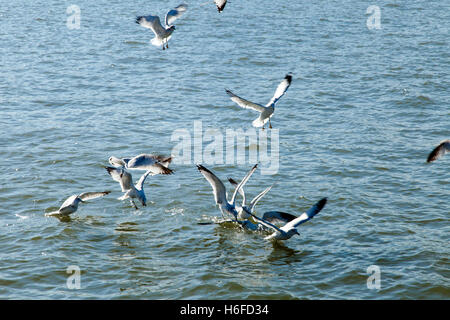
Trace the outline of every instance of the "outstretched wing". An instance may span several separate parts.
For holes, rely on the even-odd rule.
[[[274,230],[272,231],[283,233],[283,231],[279,228],[273,224],[257,216],[250,212],[250,215],[257,221],[264,226],[268,228]]]
[[[278,86],[276,90],[274,95],[267,105],[268,106],[274,105],[285,93],[289,87],[291,83],[292,79],[292,76],[289,74],[287,74],[283,80]]]
[[[102,197],[110,193],[112,191],[106,191],[102,192],[85,192],[78,195],[79,198],[84,201],[97,198],[100,197]]]
[[[227,0],[214,0],[215,3],[217,7],[219,13],[223,10],[227,2]]]
[[[146,28],[148,28],[152,30],[156,36],[163,34],[165,31],[164,27],[161,25],[160,18],[157,16],[149,15],[147,16],[138,16],[136,19],[136,23],[137,23]]]
[[[235,199],[239,189],[243,188],[243,187],[250,177],[254,172],[257,168],[257,164],[255,164],[252,168],[246,175],[238,185],[235,190],[231,199],[230,203],[234,206],[235,204]]]
[[[132,175],[124,169],[123,168],[105,167],[105,168],[110,175],[115,181],[119,182],[122,190],[122,192],[124,192],[132,188],[133,183],[132,180]]]
[[[310,220],[311,219],[322,210],[325,205],[327,201],[327,198],[324,198],[319,201],[307,211],[299,216],[299,217],[291,221],[284,225],[281,229],[287,232],[287,231],[300,225]]]
[[[250,203],[249,208],[251,212],[252,212],[258,201],[274,186],[272,185],[264,190],[253,199]]]
[[[174,171],[168,168],[159,162],[160,157],[149,154],[141,154],[128,161],[127,166],[128,169],[137,170],[146,170],[146,171],[150,170],[152,174],[172,174]],[[170,163],[171,159],[167,158],[166,157],[165,161]]]
[[[231,92],[230,90],[226,89],[225,88],[226,93],[230,96],[232,101],[239,105],[239,106],[243,108],[250,109],[260,112],[263,112],[265,109],[265,107],[261,105],[251,102],[240,97]]]
[[[125,158],[121,159],[114,156],[112,156],[109,158],[109,162],[112,166],[117,167],[126,167],[126,166],[130,159],[129,158]]]
[[[442,141],[429,155],[427,159],[427,162],[432,162],[438,159],[444,155],[446,153],[450,151],[450,140],[444,140],[446,141]]]
[[[240,188],[238,191],[241,196],[243,197],[242,204],[241,206],[245,206],[246,199],[244,190],[242,189],[244,188]],[[235,187],[239,186],[238,185],[238,184],[234,179],[230,178],[228,178],[228,181]]]
[[[288,213],[276,211],[270,211],[264,213],[262,218],[267,221],[273,223],[279,223],[284,225],[285,224],[297,218],[297,216]]]
[[[153,172],[149,170],[143,174],[140,178],[136,184],[136,188],[139,190],[142,190],[143,189],[143,185],[148,175],[152,173]]]
[[[213,189],[213,193],[215,198],[216,204],[223,204],[227,203],[226,194],[226,189],[224,185],[220,179],[208,169],[201,165],[197,165],[198,170],[199,170],[208,182],[209,182]]]
[[[182,4],[169,11],[166,15],[165,19],[165,23],[166,27],[168,27],[187,10],[187,6],[186,4]]]

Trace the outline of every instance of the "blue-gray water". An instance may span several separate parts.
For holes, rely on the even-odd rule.
[[[450,299],[449,242],[450,155],[428,165],[425,160],[432,148],[444,139],[450,138],[449,1],[230,1],[220,15],[213,4],[198,6],[204,1],[189,1],[189,11],[175,23],[177,28],[165,52],[149,43],[154,34],[133,22],[137,15],[158,14],[162,17],[178,1],[0,1],[0,155],[1,159],[0,212],[0,298],[7,299],[294,299]],[[195,168],[194,160],[190,165],[172,165],[175,175],[149,177],[145,188],[150,204],[136,212],[128,202],[119,202],[120,189],[103,168],[110,156],[128,156],[143,153],[171,154],[174,144],[170,137],[177,128],[193,132],[193,121],[203,120],[203,129],[250,129],[255,112],[237,107],[224,92],[225,87],[254,102],[266,103],[287,71],[293,73],[293,82],[286,95],[278,102],[272,124],[280,133],[280,168],[276,175],[263,175],[258,170],[245,187],[250,198],[275,181],[279,182],[257,206],[257,214],[277,208],[297,215],[326,195],[330,201],[320,214],[299,228],[300,234],[279,246],[263,240],[263,235],[215,225],[197,225],[219,215],[209,184]],[[67,197],[78,192],[112,190],[111,195],[81,205],[68,223],[43,216],[46,212],[56,210]],[[254,163],[206,165],[221,177],[241,178]],[[81,290],[68,290],[66,268],[72,264],[81,268]],[[368,6],[377,5],[381,11],[381,29],[367,29]],[[367,267],[377,265],[381,272],[381,289],[367,288]],[[67,28],[68,6],[77,5],[81,10],[80,30]]]

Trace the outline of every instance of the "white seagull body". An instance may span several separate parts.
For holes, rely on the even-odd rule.
[[[300,225],[308,221],[321,211],[327,202],[327,198],[324,198],[319,201],[307,211],[294,219],[288,222],[281,227],[278,227],[272,223],[268,221],[251,214],[254,218],[264,226],[275,231],[271,234],[263,239],[270,240],[285,240],[289,239],[294,235],[299,235],[299,234],[296,228]]]
[[[213,192],[216,204],[218,205],[222,213],[222,216],[224,216],[224,212],[232,215],[237,222],[238,218],[238,214],[235,202],[237,193],[239,188],[243,187],[253,173],[256,169],[257,165],[253,166],[253,167],[242,180],[236,188],[230,201],[227,200],[227,195],[225,186],[219,178],[213,173],[202,165],[197,165],[198,169],[209,183],[213,189]]]
[[[119,182],[122,190],[125,194],[117,200],[122,200],[129,199],[134,208],[138,210],[138,208],[132,199],[138,199],[144,207],[147,201],[144,190],[144,184],[145,180],[152,171],[146,171],[140,178],[138,182],[134,186],[132,176],[125,168],[121,167],[104,167],[110,175],[115,181]]]
[[[45,216],[67,216],[77,211],[79,203],[81,202],[83,203],[88,200],[104,196],[110,193],[110,191],[105,191],[103,192],[88,192],[82,193],[78,195],[73,195],[68,198],[65,201],[57,211],[46,213]]]
[[[150,15],[146,16],[138,16],[136,19],[136,23],[137,23],[144,27],[152,30],[155,36],[151,41],[152,44],[156,46],[162,46],[163,50],[168,48],[168,42],[172,35],[176,27],[172,25],[174,21],[184,13],[187,9],[187,4],[181,4],[167,13],[165,17],[165,26],[162,26],[159,16]]]
[[[440,158],[445,155],[445,153],[449,152],[450,150],[450,140],[444,140],[436,147],[433,150],[429,155],[427,159],[427,162],[432,162]]]
[[[268,102],[266,106],[260,105],[244,99],[234,94],[230,90],[226,89],[226,93],[231,97],[231,100],[243,108],[250,109],[260,112],[260,116],[251,123],[255,127],[262,127],[264,130],[264,126],[269,120],[269,128],[273,128],[270,123],[270,119],[274,112],[276,102],[283,96],[289,87],[292,81],[292,76],[288,73],[283,80],[278,86],[272,99]]]
[[[173,170],[169,169],[168,166],[172,161],[172,157],[166,157],[157,155],[147,154],[141,154],[131,158],[119,158],[112,156],[109,158],[109,162],[112,166],[117,167],[121,167],[132,170],[140,170],[151,171],[151,175],[162,174],[172,174]]]

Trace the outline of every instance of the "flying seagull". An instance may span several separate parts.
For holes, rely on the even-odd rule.
[[[232,196],[231,201],[227,201],[227,196],[226,189],[224,185],[220,179],[212,172],[203,166],[201,165],[197,165],[198,170],[201,172],[204,177],[210,184],[213,189],[213,192],[216,204],[218,205],[224,218],[224,212],[232,215],[237,222],[238,218],[238,214],[235,202],[237,193],[240,188],[243,187],[253,173],[257,168],[257,164],[252,167],[252,168],[237,186]]]
[[[445,140],[441,142],[438,146],[433,149],[433,150],[429,155],[427,159],[428,164],[429,163],[434,161],[440,158],[446,153],[450,151],[450,138],[449,140]]]
[[[123,167],[127,169],[134,170],[140,170],[151,171],[151,175],[162,174],[166,175],[168,174],[172,174],[173,170],[169,169],[168,166],[172,161],[172,157],[166,157],[158,155],[146,154],[141,154],[131,158],[119,158],[112,156],[109,158],[109,162],[112,166],[117,167]]]
[[[250,109],[260,112],[260,116],[251,123],[255,127],[262,127],[263,130],[265,125],[269,120],[269,128],[272,128],[270,121],[270,119],[273,115],[276,102],[283,96],[291,84],[292,78],[292,74],[287,74],[283,80],[278,86],[272,99],[268,102],[266,106],[254,103],[244,99],[236,95],[226,88],[225,92],[231,97],[231,100],[243,108]]]
[[[110,191],[105,191],[103,192],[85,192],[78,195],[73,195],[68,198],[65,201],[57,211],[46,213],[45,216],[68,216],[73,213],[77,211],[79,203],[84,203],[88,200],[93,199],[104,196],[110,193]]]
[[[327,202],[327,198],[324,198],[319,201],[307,211],[296,218],[288,222],[281,227],[278,227],[272,223],[268,222],[268,221],[258,217],[251,213],[252,216],[259,222],[266,227],[275,231],[270,235],[263,239],[270,240],[285,240],[289,239],[293,236],[299,234],[296,228],[300,225],[308,221],[321,211]]]
[[[152,15],[144,16],[138,16],[135,21],[142,26],[150,29],[154,32],[155,36],[151,41],[152,44],[156,46],[161,46],[164,51],[168,46],[168,42],[172,35],[175,29],[173,22],[184,13],[187,9],[187,4],[181,4],[167,13],[165,17],[165,26],[161,26],[160,17]]]
[[[147,201],[143,187],[145,180],[150,173],[151,175],[151,171],[146,171],[140,178],[138,182],[134,186],[132,175],[125,168],[121,167],[104,167],[107,171],[114,180],[120,183],[121,188],[124,195],[117,200],[121,200],[130,199],[131,203],[136,210],[138,209],[133,199],[138,199],[144,207],[145,206]]]

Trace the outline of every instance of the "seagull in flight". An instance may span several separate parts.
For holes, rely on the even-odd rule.
[[[136,19],[136,23],[140,24],[143,27],[151,29],[154,32],[155,36],[150,42],[155,46],[162,46],[162,50],[168,49],[168,42],[172,35],[175,29],[173,22],[183,14],[187,9],[187,4],[181,4],[167,13],[165,17],[165,26],[162,26],[159,16],[150,15],[146,16],[138,16]]]
[[[450,150],[450,138],[449,140],[445,140],[440,143],[437,147],[435,147],[429,155],[427,159],[428,164],[429,163],[434,161],[440,158],[445,155],[445,153],[449,152]]]
[[[58,216],[56,217],[68,216],[73,213],[77,211],[79,203],[84,203],[88,200],[93,199],[104,196],[110,193],[110,191],[106,191],[102,192],[85,192],[77,195],[77,194],[71,196],[65,200],[65,201],[57,211],[46,213],[45,216]]]
[[[262,218],[257,217],[255,214],[250,213],[256,220],[264,226],[274,231],[272,234],[263,239],[270,240],[286,240],[290,239],[293,235],[300,235],[296,228],[301,224],[305,223],[311,219],[323,209],[327,201],[327,198],[324,198],[319,201],[306,212],[284,224],[282,227],[278,227],[274,224]],[[278,219],[283,215],[278,215]],[[272,213],[272,215],[277,216],[277,215]]]
[[[213,192],[216,204],[219,205],[223,218],[225,212],[232,215],[237,222],[238,220],[238,213],[236,209],[236,196],[240,188],[244,186],[247,181],[257,168],[257,164],[252,167],[252,168],[237,186],[232,196],[231,201],[227,201],[227,195],[225,186],[221,180],[212,172],[203,166],[201,165],[197,165],[198,169],[204,177],[210,184],[213,189]]]
[[[109,158],[109,162],[112,166],[117,167],[122,167],[131,170],[140,170],[151,171],[151,175],[162,174],[166,175],[168,174],[172,174],[173,170],[169,169],[168,166],[172,161],[172,157],[166,157],[158,155],[146,154],[141,154],[131,158],[119,158],[112,156]]]
[[[271,99],[266,106],[260,105],[244,99],[236,95],[228,89],[225,90],[227,94],[231,97],[231,100],[243,108],[250,109],[260,112],[260,116],[251,123],[255,127],[262,127],[263,130],[265,125],[269,120],[269,128],[272,128],[270,121],[270,119],[274,113],[275,105],[280,98],[285,94],[290,85],[292,80],[292,74],[287,74],[283,80],[278,86],[273,97]]]
[[[112,178],[119,183],[124,194],[123,196],[118,198],[118,200],[122,200],[129,199],[131,203],[136,210],[138,209],[133,199],[137,199],[141,202],[142,206],[146,206],[146,201],[147,201],[144,190],[144,184],[145,180],[149,174],[151,174],[150,170],[146,171],[140,178],[138,182],[134,186],[132,175],[125,168],[121,167],[105,167],[105,168]]]

